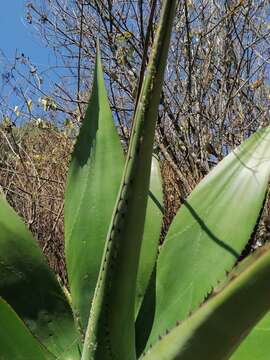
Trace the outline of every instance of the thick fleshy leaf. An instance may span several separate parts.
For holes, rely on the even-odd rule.
[[[28,360],[32,359],[45,360],[52,360],[57,358],[51,354],[37,341],[26,327],[22,321],[17,315],[14,311],[4,300],[0,298],[0,360]]]
[[[270,312],[268,312],[259,323],[255,326],[247,337],[243,341],[230,358],[230,360],[263,360],[267,359],[270,353],[270,348],[269,344],[270,336]],[[229,284],[229,282],[245,270],[253,263],[255,259],[260,257],[263,250],[265,249],[263,248],[257,250],[238,264],[231,272],[226,279],[224,283],[219,286],[220,289],[225,286]]]
[[[137,315],[139,310],[152,273],[156,262],[157,256],[164,209],[163,200],[162,182],[158,159],[153,155],[152,161],[150,182],[150,186],[147,205],[145,222],[143,238],[140,252],[140,256],[137,280],[137,289],[135,309],[135,318]]]
[[[264,200],[269,178],[270,168],[270,128],[268,127],[255,134],[216,166],[195,189],[182,206],[174,219],[158,259],[157,270],[156,313],[152,332],[149,341],[153,343],[161,335],[174,326],[175,322],[185,319],[189,312],[194,310],[203,299],[218,282],[224,278],[225,272],[230,270],[233,266],[244,248],[252,233],[261,209]]]
[[[156,282],[156,267],[155,267],[150,279],[150,281],[138,314],[136,320],[135,326],[136,334],[136,347],[137,359],[142,354],[146,346],[152,328],[155,312],[155,294],[156,288],[155,290]]]
[[[269,281],[270,273],[270,254],[269,245],[260,251],[260,256],[255,258],[244,271],[235,277],[225,288],[215,292],[209,300],[190,317],[181,324],[175,327],[162,338],[143,356],[143,360],[192,360],[196,359],[207,360],[224,360],[229,359],[231,355],[256,324],[270,309],[270,285]],[[254,360],[259,358],[253,357]]]
[[[77,347],[77,336],[74,325],[72,313],[60,286],[55,277],[50,270],[44,257],[41,251],[22,221],[1,195],[0,197],[0,296],[7,301],[26,324],[32,333],[54,354],[62,359],[70,359],[70,354],[74,355],[72,359],[76,359],[79,355]],[[69,354],[65,356],[67,349]]]
[[[68,177],[65,199],[65,249],[73,309],[84,330],[86,329],[92,299],[99,271],[106,238],[119,187],[124,166],[124,157],[120,141],[109,105],[103,75],[99,49],[97,49],[97,55],[92,92],[88,108],[74,150]]]
[[[176,4],[176,0],[164,0],[160,23],[154,43],[148,67],[140,95],[134,118],[134,122],[128,155],[120,189],[107,238],[100,274],[93,301],[83,351],[82,360],[97,359],[105,360],[114,358],[120,360],[132,360],[136,359],[135,340],[135,326],[134,321],[136,286],[136,282],[140,251],[143,234],[150,176],[155,126],[170,38]]]
[[[265,317],[261,320],[246,338],[240,345],[239,347],[235,352],[230,358],[230,360],[266,360],[269,358],[270,350],[270,313],[269,311]]]
[[[268,358],[270,353],[270,312],[268,312],[258,324],[253,328],[251,332],[244,340],[236,350],[230,358],[230,360],[264,360]],[[262,249],[258,249],[258,250],[239,264],[236,269],[232,270],[232,279],[236,276],[242,271],[243,271],[252,263],[253,259],[260,256]]]

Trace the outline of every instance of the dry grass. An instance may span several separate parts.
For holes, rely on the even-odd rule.
[[[23,130],[21,134],[17,137],[15,131],[9,132],[1,132],[0,139],[0,144],[7,150],[2,155],[0,159],[0,184],[7,199],[18,214],[22,217],[43,250],[48,259],[50,266],[60,275],[62,279],[66,279],[63,242],[63,201],[68,162],[72,146],[72,142],[53,128],[49,127],[44,129],[36,128]]]

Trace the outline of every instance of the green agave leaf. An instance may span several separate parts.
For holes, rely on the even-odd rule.
[[[244,340],[230,358],[230,360],[264,360],[269,357],[270,349],[269,345],[270,333],[270,313],[269,311]],[[216,291],[220,291],[242,272],[248,268],[254,261],[261,256],[264,251],[264,247],[258,249],[253,253],[242,261],[229,273],[227,278],[218,287]]]
[[[148,285],[143,301],[141,305],[140,310],[137,316],[135,325],[136,335],[136,347],[137,359],[144,351],[152,328],[155,312],[155,294],[156,290],[155,285],[156,287],[156,266],[155,266]]]
[[[110,359],[127,360],[136,358],[135,343],[135,330],[134,317],[135,309],[136,279],[142,238],[143,234],[150,174],[156,118],[161,91],[173,19],[175,12],[176,1],[164,0],[160,24],[153,47],[149,65],[144,81],[135,114],[134,123],[128,155],[119,193],[108,234],[98,281],[92,305],[83,351],[82,360],[97,359]]]
[[[224,289],[217,293],[191,316],[181,324],[175,327],[154,345],[142,358],[145,360],[191,360],[197,359],[204,360],[227,360],[241,342],[249,333],[257,322],[270,310],[270,285],[269,281],[270,271],[270,251],[268,246],[264,250],[260,252],[260,257],[253,262]],[[257,356],[252,358],[257,360]]]
[[[244,340],[236,351],[230,358],[230,360],[266,360],[269,358],[270,350],[270,313],[269,311],[265,317],[261,320],[251,332]]]
[[[85,332],[90,311],[90,307],[97,280],[107,233],[118,192],[124,165],[124,157],[119,137],[115,127],[106,92],[100,56],[99,47],[97,47],[97,53],[93,87],[89,105],[74,150],[68,177],[65,198],[65,249],[73,309],[79,322]]]
[[[159,336],[165,334],[167,329],[171,329],[177,321],[185,319],[190,311],[194,310],[207,294],[211,291],[211,287],[224,278],[225,272],[231,269],[247,243],[254,228],[264,200],[269,178],[270,166],[270,128],[268,127],[251,136],[244,144],[234,151],[216,166],[195,189],[182,206],[174,219],[164,244],[161,249],[157,264],[156,310],[154,324],[148,344],[155,342]]]
[[[139,310],[152,274],[156,261],[157,257],[160,235],[162,224],[164,208],[163,201],[162,181],[158,159],[153,155],[152,160],[150,183],[150,188],[148,198],[145,221],[143,238],[140,252],[140,256],[137,280],[137,290],[135,308],[135,316],[136,318]]]
[[[270,312],[268,312],[258,324],[253,328],[251,332],[243,341],[237,349],[230,358],[230,360],[264,360],[268,359],[270,352],[270,345],[269,341],[270,337]],[[255,251],[252,255],[245,259],[232,271],[230,276],[228,277],[228,281],[236,277],[240,273],[246,269],[255,259],[259,257],[264,249],[264,247]]]
[[[1,195],[0,197],[0,296],[8,302],[32,332],[41,342],[45,346],[54,354],[60,358],[64,359],[74,359],[78,358],[77,339],[72,313],[60,286],[55,277],[50,270],[42,253],[32,236],[18,216]],[[67,349],[69,353],[68,357],[65,356]],[[75,355],[71,358],[70,354]]]
[[[53,355],[48,352],[32,335],[21,320],[13,310],[4,300],[0,298],[0,360],[27,360],[31,359],[46,360],[56,359]]]

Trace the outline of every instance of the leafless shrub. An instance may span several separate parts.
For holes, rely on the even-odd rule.
[[[0,151],[5,150],[0,153],[5,155],[0,157],[0,181],[2,192],[13,207],[25,221],[39,243],[49,260],[50,265],[65,279],[65,264],[63,254],[63,197],[69,156],[72,143],[58,131],[48,126],[44,128],[39,128],[33,125],[29,124],[18,131],[12,130],[0,129],[0,138],[1,144]]]

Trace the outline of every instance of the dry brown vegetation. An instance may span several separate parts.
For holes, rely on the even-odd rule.
[[[63,254],[63,197],[64,193],[68,162],[72,145],[71,141],[60,133],[51,127],[39,128],[33,125],[28,125],[17,131],[9,131],[1,129],[0,137],[1,145],[0,149],[1,153],[0,162],[0,180],[1,188],[7,199],[16,211],[20,214],[39,243],[49,260],[50,266],[65,279],[65,266]]]

